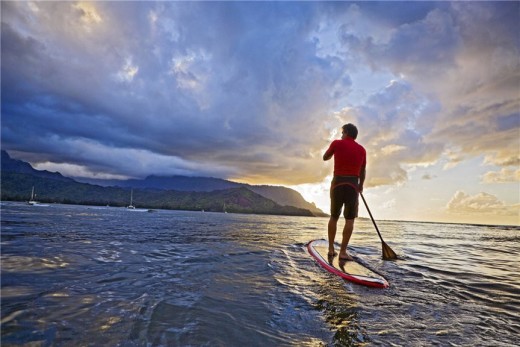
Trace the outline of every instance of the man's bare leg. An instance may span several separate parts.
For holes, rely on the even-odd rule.
[[[334,244],[335,237],[337,229],[337,225],[338,219],[335,218],[331,216],[329,220],[328,227],[328,236],[329,248],[328,255],[331,256],[335,255]]]
[[[346,219],[344,228],[343,229],[343,235],[339,256],[339,258],[345,260],[353,260],[347,252],[347,247],[353,231],[354,225],[354,219]]]

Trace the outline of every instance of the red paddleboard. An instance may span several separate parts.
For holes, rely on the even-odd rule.
[[[338,256],[330,257],[328,255],[328,241],[321,239],[319,240],[314,240],[308,243],[307,246],[308,251],[312,257],[314,257],[318,264],[326,270],[348,281],[358,284],[371,287],[384,288],[389,287],[389,283],[383,277],[367,268],[355,260],[353,261],[348,261],[340,260]],[[339,247],[335,244],[336,251],[339,255]]]

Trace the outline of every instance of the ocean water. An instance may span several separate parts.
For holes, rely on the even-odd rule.
[[[115,208],[58,205],[29,206],[3,201],[1,210],[1,346],[429,346],[520,346],[520,227],[511,227],[381,221],[378,225],[385,240],[402,258],[396,261],[381,261],[381,244],[370,220],[357,220],[350,250],[390,281],[389,289],[369,288],[347,282],[324,271],[307,253],[304,244],[313,239],[326,237],[327,218],[267,216],[158,210],[152,213]]]

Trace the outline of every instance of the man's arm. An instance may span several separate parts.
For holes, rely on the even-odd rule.
[[[332,158],[333,154],[333,153],[330,149],[326,151],[323,156],[323,160],[326,161]]]
[[[359,192],[363,193],[363,187],[365,179],[366,173],[366,167],[363,167],[361,171],[360,170],[359,187]]]
[[[326,152],[325,152],[323,156],[323,160],[326,161],[332,158],[333,154],[334,154],[333,145],[334,141],[329,147]]]

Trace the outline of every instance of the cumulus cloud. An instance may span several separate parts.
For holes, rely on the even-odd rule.
[[[432,174],[427,173],[425,174],[421,177],[424,180],[430,180],[434,178],[435,176],[430,175]]]
[[[368,98],[365,104],[356,107],[348,108],[337,114],[338,118],[345,122],[350,120],[356,123],[359,129],[358,141],[364,145],[367,151],[367,187],[402,183],[409,179],[405,165],[419,165],[426,166],[435,163],[444,149],[443,143],[426,142],[422,133],[417,129],[416,124],[422,118],[431,116],[432,109],[427,98],[423,95],[414,91],[406,81],[395,80]]]
[[[520,182],[520,169],[503,168],[499,171],[490,171],[483,175],[482,180],[485,183],[503,183],[516,182]],[[520,185],[519,188],[520,190]]]
[[[349,49],[358,53],[375,70],[389,69],[397,76],[402,75],[418,94],[422,92],[431,105],[438,105],[437,109],[427,117],[418,118],[414,128],[422,133],[424,143],[434,144],[445,143],[445,152],[441,155],[449,160],[447,167],[455,166],[462,158],[484,155],[486,162],[499,166],[518,166],[520,162],[520,139],[518,135],[520,130],[520,100],[518,96],[520,81],[520,61],[517,57],[520,53],[520,27],[517,20],[520,6],[517,2],[505,3],[470,3],[452,2],[423,12],[413,21],[404,22],[390,28],[385,35],[358,35],[351,30],[343,34],[343,44]],[[380,19],[386,16],[377,10],[373,15]],[[374,26],[388,26],[385,22]]]
[[[359,141],[367,148],[369,171],[367,186],[402,184],[408,179],[407,168],[418,165],[427,166],[447,157],[451,165],[464,158],[484,155],[486,163],[509,168],[519,163],[518,83],[518,3],[415,3],[406,5],[391,3],[302,3],[282,2],[254,3],[208,2],[2,2],[2,148],[18,153],[20,158],[47,166],[69,164],[70,171],[134,177],[150,174],[192,173],[264,183],[301,184],[321,181],[331,170],[321,162],[322,152],[329,142],[332,131],[348,121],[356,122],[360,130]]]
[[[447,212],[454,214],[473,215],[489,215],[516,216],[520,217],[520,204],[508,205],[501,201],[495,196],[487,193],[482,192],[472,196],[458,190],[448,203],[446,207]]]
[[[33,12],[25,3],[4,4],[2,48],[3,131],[2,142],[28,157],[36,144],[41,145],[39,161],[64,160],[78,164],[87,159],[80,151],[65,147],[84,141],[99,143],[99,148],[112,148],[116,153],[139,150],[183,160],[207,173],[214,168],[228,166],[234,177],[256,180],[276,181],[276,177],[295,183],[319,179],[324,172],[313,168],[328,134],[322,120],[334,102],[327,85],[348,83],[343,66],[318,58],[315,44],[308,36],[313,19],[300,21],[310,5],[276,4],[271,5],[216,3],[209,6],[202,3],[135,3],[123,5],[119,3],[35,3]],[[116,169],[115,163],[100,154],[97,158],[98,168],[108,171]],[[150,173],[171,174],[172,167],[149,166]],[[125,174],[134,176],[142,173],[124,166]],[[223,175],[220,169],[214,169],[213,175]],[[25,20],[29,15],[38,20]],[[205,25],[200,27],[201,15]]]
[[[520,162],[520,136],[520,101],[518,94],[520,83],[520,62],[517,57],[520,53],[520,34],[518,22],[518,12],[520,8],[518,3],[505,3],[499,6],[494,6],[490,3],[486,3],[481,6],[472,6],[468,3],[453,3],[451,9],[452,16],[456,19],[459,35],[463,43],[458,48],[455,58],[456,66],[445,70],[448,74],[441,74],[442,78],[434,82],[436,94],[442,102],[444,110],[440,114],[430,137],[442,140],[457,148],[461,155],[472,157],[482,155],[486,157],[485,161],[498,166],[518,166]],[[493,26],[493,30],[485,29]]]

